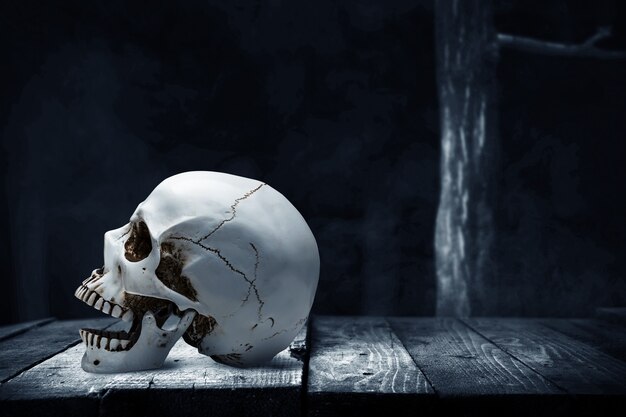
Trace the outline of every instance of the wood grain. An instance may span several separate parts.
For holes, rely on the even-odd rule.
[[[385,319],[381,317],[340,317],[318,316],[313,321],[311,331],[311,350],[309,364],[308,393],[308,414],[317,416],[368,413],[387,410],[392,405],[398,410],[403,407],[409,410],[432,399],[433,391],[425,377],[415,364]]]
[[[304,412],[311,416],[388,414],[391,409],[397,415],[431,414],[484,416],[497,414],[545,416],[566,415],[619,415],[626,406],[626,364],[618,359],[626,346],[624,326],[602,320],[574,319],[483,319],[460,320],[441,318],[322,317],[315,317],[310,330],[311,348],[307,344],[305,331],[270,363],[256,368],[240,369],[217,364],[180,340],[175,346],[162,369],[110,375],[89,374],[82,371],[79,364],[85,350],[78,337],[78,327],[105,327],[115,321],[111,319],[51,323],[40,327],[34,327],[0,342],[0,374],[6,382],[0,385],[0,416],[39,415],[123,416],[198,415],[261,415],[296,416]],[[128,323],[117,323],[113,327],[128,327]]]
[[[55,320],[54,318],[47,318],[38,320],[21,323],[14,324],[0,327],[0,342],[7,339],[17,335],[25,332],[33,328],[42,326],[51,322]]]
[[[79,365],[85,348],[82,344],[69,349],[32,368],[0,387],[0,399],[3,408],[10,411],[10,415],[29,415],[35,405],[37,411],[53,410],[57,415],[69,415],[79,412],[83,415],[115,416],[160,415],[290,415],[299,415],[301,406],[303,362],[293,357],[288,348],[280,353],[268,364],[260,367],[243,369],[222,365],[199,353],[181,339],[173,348],[162,369],[147,371],[104,375],[85,373]],[[304,330],[294,342],[301,350],[305,336]]]
[[[602,320],[586,319],[542,319],[538,321],[544,325],[596,348],[622,361],[626,361],[626,330],[623,326]]]
[[[498,396],[506,394],[518,394],[531,395],[556,394],[560,392],[558,388],[516,359],[457,320],[445,318],[391,318],[390,323],[419,367],[424,373],[440,397]]]
[[[531,319],[505,319],[481,318],[464,320],[468,325],[483,335],[501,348],[522,361],[529,367],[569,393],[581,395],[586,394],[598,395],[605,394],[626,395],[626,363],[616,359],[585,343],[579,341],[547,327]]]
[[[316,317],[312,329],[312,347],[309,368],[309,392],[366,392],[389,393],[432,393],[431,388],[385,319],[380,317],[329,317]]]
[[[40,327],[33,328],[26,332],[0,342],[0,382],[4,383],[24,370],[80,342],[79,329],[83,327],[105,327],[117,321],[117,319],[93,319],[91,320],[57,321]]]

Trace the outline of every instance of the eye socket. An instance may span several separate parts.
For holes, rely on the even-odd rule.
[[[141,221],[142,222],[132,223],[131,233],[124,246],[125,248],[125,258],[131,262],[138,262],[148,257],[152,250],[152,243],[149,230],[145,222]]]
[[[181,274],[184,266],[184,258],[180,250],[175,247],[171,242],[165,242],[161,244],[160,258],[160,262],[155,271],[157,278],[168,288],[180,294],[193,301],[198,301],[197,296],[197,292],[187,277]]]

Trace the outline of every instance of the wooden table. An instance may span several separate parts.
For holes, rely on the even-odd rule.
[[[341,317],[315,316],[309,321],[308,335],[303,332],[290,347],[265,366],[252,369],[237,369],[215,363],[181,341],[174,347],[162,369],[114,375],[98,375],[82,372],[80,362],[84,349],[78,335],[78,327],[99,327],[120,325],[109,319],[70,321],[43,320],[0,328],[0,415],[156,416],[160,415],[311,416],[344,415],[431,415],[438,414],[481,415],[499,413],[506,415],[626,415],[626,321],[622,312],[595,319],[519,319],[479,318],[469,319],[425,318]]]

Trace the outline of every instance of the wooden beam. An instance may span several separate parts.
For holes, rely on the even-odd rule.
[[[499,33],[497,37],[498,46],[533,53],[556,56],[579,57],[586,57],[604,59],[626,59],[626,51],[609,50],[598,48],[596,43],[611,36],[611,29],[607,27],[600,27],[597,32],[581,43],[576,44],[555,42],[514,35]]]

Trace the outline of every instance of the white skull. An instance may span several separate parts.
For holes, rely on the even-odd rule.
[[[174,344],[182,335],[185,341],[219,362],[237,366],[248,366],[269,360],[288,345],[306,322],[315,294],[319,273],[319,253],[314,236],[301,215],[285,197],[268,185],[255,180],[222,173],[199,171],[178,174],[163,181],[136,209],[127,225],[105,233],[104,267],[96,270],[75,292],[77,297],[99,310],[133,323],[129,331],[115,332],[82,328],[81,335],[87,347],[82,363],[84,371],[108,373],[160,367]]]

